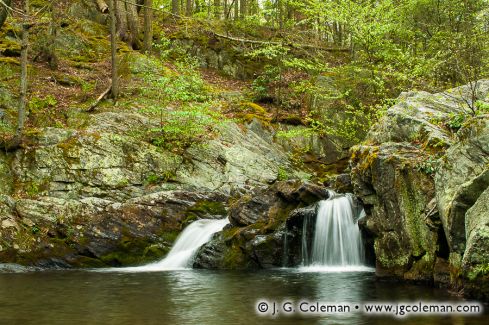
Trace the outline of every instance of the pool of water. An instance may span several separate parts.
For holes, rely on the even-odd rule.
[[[451,296],[444,290],[420,286],[378,281],[372,272],[302,272],[298,270],[280,269],[254,272],[191,270],[156,272],[129,272],[63,271],[53,271],[22,273],[0,273],[0,324],[241,324],[273,323],[280,324],[390,324],[394,323],[417,324],[489,324],[489,316],[485,314],[469,317],[461,315],[441,316],[409,316],[401,319],[389,316],[369,316],[356,309],[346,313],[307,315],[303,313],[284,312],[283,302],[291,302],[286,307],[298,308],[301,301],[326,303],[330,302],[357,305],[367,302],[431,301],[462,302],[459,298]],[[268,310],[264,315],[257,312],[258,302],[268,302]],[[274,301],[278,314],[271,316]]]

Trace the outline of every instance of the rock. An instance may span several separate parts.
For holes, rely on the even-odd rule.
[[[185,220],[219,215],[220,219],[226,212],[224,205],[227,197],[219,193],[191,191],[163,191],[128,200],[122,203],[99,198],[68,199],[49,197],[40,197],[35,200],[29,199],[20,199],[15,202],[15,217],[2,220],[1,227],[2,238],[7,245],[0,253],[0,260],[11,260],[18,263],[48,267],[127,265],[133,265],[159,258],[168,251],[180,230]],[[28,228],[30,232],[25,232],[22,228]],[[22,227],[16,225],[22,223]],[[23,239],[18,241],[18,237]]]
[[[450,131],[442,126],[443,124],[450,120],[451,116],[458,114],[469,114],[469,109],[462,96],[467,97],[470,90],[468,85],[444,91],[440,93],[432,94],[423,91],[402,93],[398,99],[398,103],[388,109],[386,114],[370,131],[367,137],[368,141],[372,141],[376,143],[395,142],[418,141],[432,147],[445,148],[452,143]],[[481,80],[478,84],[478,89],[475,100],[479,99],[484,100],[489,90],[489,80]]]
[[[83,130],[49,128],[28,135],[24,147],[14,153],[0,153],[0,190],[7,195],[0,195],[0,261],[47,267],[71,267],[119,265],[132,265],[161,258],[168,250],[176,236],[185,225],[199,218],[221,218],[227,214],[227,202],[230,195],[245,195],[256,188],[276,181],[280,170],[285,170],[291,178],[303,175],[293,168],[286,154],[273,143],[273,138],[264,128],[259,134],[250,129],[241,130],[235,123],[224,124],[218,136],[204,145],[192,146],[182,156],[154,146],[138,136],[154,126],[153,122],[140,114],[123,112],[103,112],[89,117]],[[300,198],[305,202],[319,195],[321,191],[311,185],[296,193],[282,194]]]
[[[489,279],[489,253],[488,249],[489,245],[489,188],[487,188],[479,197],[473,206],[467,211],[465,221],[466,238],[467,238],[465,251],[463,255],[462,263],[462,267],[465,277],[465,289],[468,295],[485,301],[489,300],[489,287],[487,283]]]
[[[0,273],[21,273],[32,272],[41,270],[40,268],[34,267],[28,267],[16,264],[8,263],[0,263]]]
[[[229,217],[232,224],[236,226],[245,226],[260,222],[275,222],[283,218],[291,210],[290,207],[295,208],[300,205],[307,205],[329,197],[329,192],[324,188],[311,183],[298,181],[286,181],[282,182],[278,182],[270,187],[258,189],[252,193],[243,197],[231,207]]]
[[[382,276],[399,276],[408,279],[430,281],[432,277],[433,266],[437,252],[438,228],[428,221],[426,210],[428,205],[434,196],[434,187],[430,176],[416,169],[417,164],[423,159],[423,155],[418,148],[405,144],[388,143],[377,146],[357,146],[352,153],[352,180],[355,192],[365,205],[367,216],[364,225],[368,232],[374,236],[374,247],[376,259],[377,275]]]
[[[300,126],[280,125],[279,130],[283,132],[287,132],[296,135],[292,137],[277,136],[277,142],[283,146],[287,151],[295,153],[298,155],[302,156],[306,164],[313,164],[332,165],[338,161],[348,157],[348,149],[344,149],[341,145],[338,145],[338,139],[331,136],[327,136],[319,135],[315,133],[307,132],[307,128]]]
[[[397,104],[388,109],[387,113],[370,131],[364,144],[353,148],[351,160],[351,177],[355,194],[364,202],[367,215],[360,225],[374,243],[377,274],[414,281],[426,281],[448,286],[457,291],[464,285],[468,296],[487,298],[485,262],[487,246],[485,235],[486,230],[487,190],[489,183],[489,141],[488,114],[470,117],[466,99],[487,101],[489,91],[489,80],[481,80],[474,98],[469,97],[471,90],[469,86],[463,86],[440,93],[413,92],[401,94]],[[458,131],[450,127],[451,119],[463,113],[466,120]]]
[[[305,218],[315,219],[316,213],[316,205],[311,203],[328,198],[329,192],[317,185],[295,181],[278,182],[267,188],[261,188],[235,202],[229,212],[231,224],[200,249],[196,256],[194,267],[218,269],[246,269],[267,268],[285,266],[296,266],[300,264],[302,257],[301,253],[303,224]]]
[[[335,192],[340,193],[352,193],[353,191],[353,185],[352,183],[350,174],[343,173],[345,174],[340,174],[333,177],[325,182],[324,185],[329,188],[332,188]]]
[[[440,214],[451,250],[462,254],[465,249],[466,234],[465,227],[467,210],[476,202],[479,196],[489,185],[489,119],[487,115],[483,115],[472,120],[469,125],[464,126],[459,132],[459,141],[448,149],[435,176],[437,199]]]
[[[9,194],[12,192],[13,186],[13,177],[11,169],[11,160],[9,156],[2,152],[0,152],[0,193],[5,194]]]
[[[255,187],[274,182],[278,177],[279,170],[284,170],[290,178],[300,178],[305,175],[294,169],[285,153],[272,143],[265,140],[261,135],[249,130],[245,132],[241,131],[235,123],[226,123],[220,130],[220,139],[211,140],[204,146],[193,146],[186,153],[189,159],[189,163],[182,165],[176,173],[176,180],[182,183],[189,184],[196,187],[203,187],[213,190],[217,190],[229,195],[235,192],[241,193],[248,192]]]
[[[90,197],[95,196],[118,201],[145,194],[144,186],[150,175],[174,175],[182,160],[180,156],[160,150],[142,141],[138,141],[131,137],[112,133],[83,133],[66,130],[49,129],[45,136],[34,138],[38,145],[17,152],[12,163],[12,170],[19,185],[15,188],[17,196],[26,193],[30,195],[47,195],[60,198]]]

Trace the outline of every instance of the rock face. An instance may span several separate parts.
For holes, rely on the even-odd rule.
[[[362,146],[356,147],[353,153],[352,163],[353,167],[352,172],[355,192],[362,200],[366,207],[368,218],[365,225],[369,233],[373,234],[375,238],[374,247],[377,260],[377,275],[393,275],[412,280],[430,280],[436,256],[441,254],[438,235],[438,229],[441,225],[435,208],[431,202],[434,195],[434,186],[430,176],[416,169],[417,165],[425,158],[418,148],[405,144],[388,143],[376,146]]]
[[[465,226],[466,232],[466,248],[463,256],[462,265],[463,271],[469,280],[466,283],[465,290],[469,294],[478,298],[487,299],[487,292],[489,292],[489,252],[486,247],[489,247],[489,188],[487,188],[479,197],[474,205],[466,212],[466,222]]]
[[[447,151],[436,174],[435,179],[437,198],[440,213],[451,250],[460,254],[464,252],[466,239],[465,222],[466,211],[475,203],[480,195],[489,185],[489,119],[485,115],[472,120],[468,126],[459,132],[458,138],[459,142],[450,147]]]
[[[231,224],[226,227],[223,232],[216,234],[213,239],[202,247],[197,254],[194,266],[198,268],[235,269],[243,269],[264,268],[284,266],[297,266],[301,261],[301,255],[302,225],[304,218],[316,215],[315,202],[328,198],[329,193],[325,188],[309,183],[303,183],[299,181],[287,181],[276,183],[268,188],[256,190],[252,193],[243,197],[232,205],[230,211],[230,218]]]
[[[483,252],[488,249],[486,235],[487,213],[487,190],[489,183],[489,115],[470,116],[467,102],[489,102],[489,81],[479,81],[475,99],[469,96],[470,86],[459,87],[439,94],[431,94],[424,92],[414,92],[402,94],[397,102],[370,132],[364,144],[353,148],[351,162],[351,176],[355,194],[362,200],[366,207],[367,217],[362,224],[366,231],[373,236],[376,259],[377,274],[381,276],[392,276],[409,280],[417,280],[447,284],[459,289],[465,285],[467,295],[489,299],[489,288],[478,285],[487,277],[487,259]],[[465,122],[459,126],[454,122],[456,117],[465,117]]]
[[[244,195],[256,187],[275,182],[281,170],[286,170],[291,177],[301,176],[291,165],[286,155],[274,144],[251,130],[241,130],[236,124],[228,123],[221,127],[221,136],[201,146],[191,147],[181,156],[150,144],[137,135],[152,127],[152,122],[140,114],[119,112],[104,112],[92,116],[84,130],[75,130],[48,128],[27,138],[24,147],[12,154],[0,152],[0,262],[48,266],[93,266],[138,264],[161,257],[168,249],[183,226],[198,218],[221,217],[227,214],[228,201],[231,195]]]

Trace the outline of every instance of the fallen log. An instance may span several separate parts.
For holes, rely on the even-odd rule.
[[[87,112],[91,112],[95,110],[95,109],[102,100],[106,98],[111,91],[112,85],[111,83],[108,88],[104,90],[104,91],[96,100],[86,111]]]

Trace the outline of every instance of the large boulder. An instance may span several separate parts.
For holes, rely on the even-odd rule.
[[[367,232],[374,237],[374,247],[376,259],[377,275],[382,276],[397,276],[405,279],[431,281],[436,256],[440,254],[440,245],[437,243],[445,238],[439,238],[438,229],[440,225],[436,209],[432,201],[434,197],[434,187],[431,177],[416,167],[426,158],[420,149],[408,144],[387,143],[376,146],[359,146],[354,149],[352,156],[352,178],[355,193],[363,202],[368,215],[366,220],[362,223]]]
[[[221,232],[215,235],[211,241],[201,247],[196,256],[194,267],[200,268],[223,269],[242,269],[265,268],[285,266],[297,266],[301,261],[301,254],[303,223],[304,218],[316,216],[315,202],[329,197],[329,192],[324,188],[313,184],[296,181],[277,182],[277,183],[267,188],[257,190],[235,202],[232,206],[229,213],[231,223]]]
[[[476,117],[458,133],[458,142],[450,147],[441,161],[440,166],[436,172],[435,180],[438,206],[450,247],[452,251],[461,254],[465,251],[466,234],[465,227],[467,210],[475,203],[480,195],[489,185],[489,119],[487,115]]]
[[[474,274],[486,274],[473,271],[481,269],[485,259],[476,260],[481,256],[475,248],[487,249],[484,238],[483,215],[480,211],[485,203],[481,195],[488,187],[489,134],[488,115],[480,114],[473,116],[473,110],[477,101],[489,102],[489,80],[481,81],[435,94],[424,92],[403,93],[399,98],[397,104],[388,109],[387,113],[370,131],[364,143],[352,149],[351,166],[351,175],[354,191],[366,205],[367,217],[361,224],[373,238],[376,257],[377,273],[383,276],[393,276],[411,280],[421,280],[447,283],[452,280],[451,286],[456,287],[464,284],[468,287],[477,288],[470,282]],[[473,217],[476,212],[467,212],[476,210],[480,218]]]
[[[489,300],[489,250],[488,252],[489,243],[489,188],[486,188],[472,207],[467,211],[465,221],[466,238],[467,238],[465,251],[463,255],[462,266],[464,274],[467,279],[465,289],[467,293],[480,299]]]

